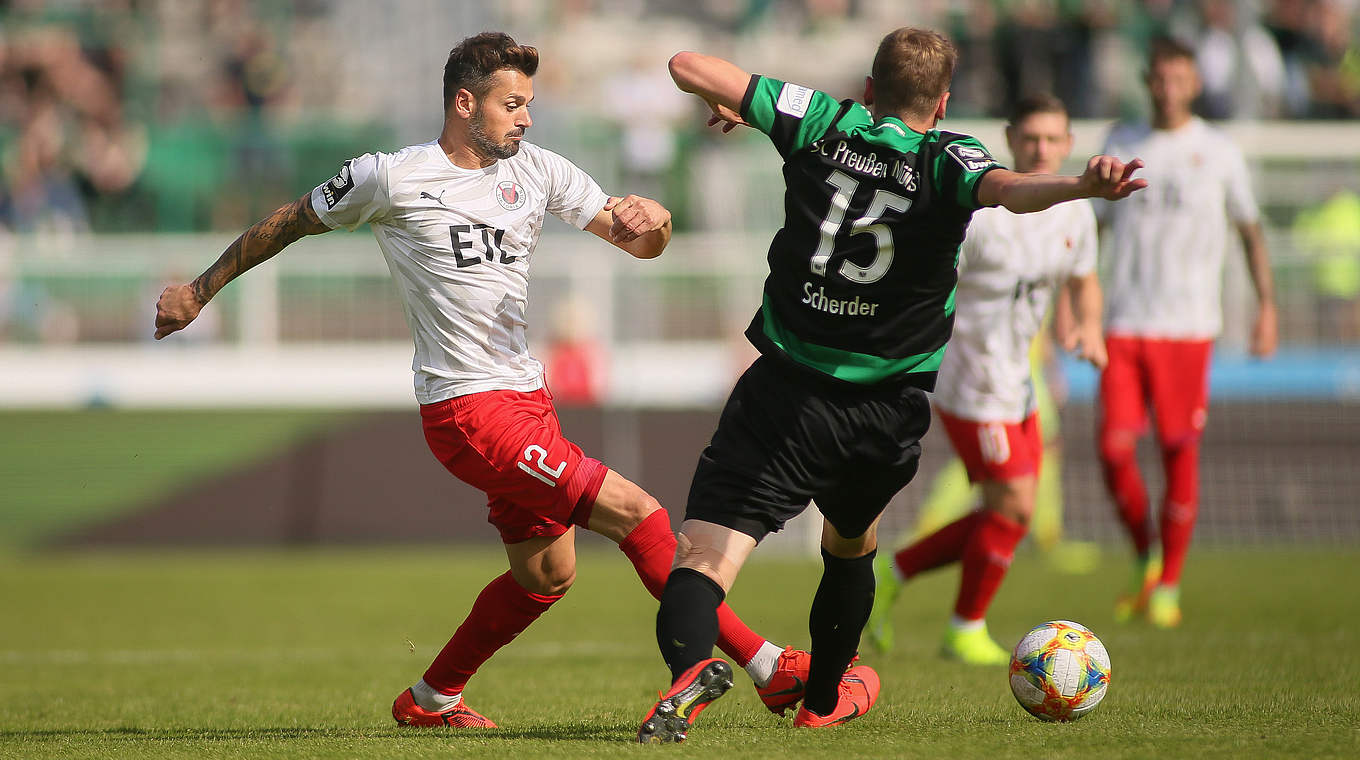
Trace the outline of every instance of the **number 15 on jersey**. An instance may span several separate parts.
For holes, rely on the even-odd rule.
[[[842,262],[837,273],[851,282],[862,284],[874,283],[883,278],[891,267],[894,256],[894,243],[891,228],[879,220],[890,211],[905,213],[911,208],[912,200],[879,188],[874,194],[864,216],[851,223],[849,232],[851,236],[864,233],[873,234],[878,249],[874,260],[865,268],[847,260]],[[840,231],[853,196],[860,184],[856,179],[839,170],[834,170],[825,181],[837,189],[831,200],[831,205],[819,228],[820,232],[818,246],[810,261],[811,271],[818,276],[826,277],[828,263],[834,250],[836,238]]]

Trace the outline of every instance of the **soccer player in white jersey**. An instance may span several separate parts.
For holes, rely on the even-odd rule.
[[[495,726],[461,700],[467,681],[492,654],[513,639],[567,591],[575,575],[574,526],[581,525],[618,543],[651,594],[660,597],[677,547],[666,512],[642,489],[588,456],[563,436],[537,360],[528,353],[525,318],[529,269],[546,212],[590,232],[643,260],[659,255],[670,240],[670,213],[656,201],[636,196],[610,197],[583,171],[560,156],[524,141],[539,54],[502,33],[487,32],[464,40],[451,51],[444,73],[444,123],[439,139],[390,153],[367,154],[345,162],[338,175],[250,228],[194,282],[165,289],[157,303],[156,339],[185,328],[226,283],[303,236],[369,223],[399,289],[415,345],[413,366],[425,437],[433,453],[452,474],[488,493],[490,519],[503,540],[511,568],[484,588],[462,624],[419,681],[395,699],[392,716],[402,725]],[[749,671],[766,706],[780,713],[801,699],[810,659],[806,652],[779,648],[750,631],[726,608],[721,614],[721,646]]]
[[[1206,422],[1211,345],[1221,329],[1221,276],[1231,228],[1239,235],[1259,303],[1250,349],[1258,357],[1273,354],[1277,339],[1277,317],[1267,251],[1249,174],[1242,154],[1225,135],[1195,116],[1190,107],[1201,88],[1191,48],[1170,39],[1159,39],[1151,47],[1146,78],[1153,110],[1151,124],[1117,124],[1106,141],[1105,152],[1118,156],[1138,155],[1146,160],[1149,189],[1123,204],[1098,204],[1102,229],[1109,233],[1106,330],[1109,363],[1100,380],[1099,447],[1105,481],[1133,543],[1137,558],[1129,592],[1117,601],[1116,616],[1124,620],[1143,613],[1158,627],[1172,627],[1180,623],[1179,580],[1197,515],[1199,442]],[[1148,496],[1135,459],[1136,441],[1148,428],[1147,402],[1151,402],[1166,481],[1160,524],[1162,557],[1159,576],[1151,549]]]
[[[1029,352],[1055,296],[1065,286],[1070,290],[1075,326],[1062,338],[1066,347],[1099,368],[1106,362],[1101,325],[1101,293],[1096,271],[1096,219],[1089,201],[1076,201],[1031,214],[1016,214],[999,207],[975,211],[960,253],[953,339],[941,365],[933,401],[935,410],[971,481],[981,486],[982,504],[978,509],[920,539],[893,555],[874,560],[878,589],[869,625],[871,640],[884,651],[892,646],[891,606],[904,579],[958,561],[962,566],[959,590],[942,649],[944,655],[974,665],[1006,664],[1010,653],[989,637],[984,616],[1006,573],[1017,544],[1026,534],[1034,509],[1042,447]],[[1073,145],[1064,103],[1049,94],[1020,99],[1005,131],[1018,173],[1057,173]]]

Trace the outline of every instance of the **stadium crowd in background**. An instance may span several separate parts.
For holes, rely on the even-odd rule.
[[[307,145],[288,125],[303,122],[362,131],[364,137],[332,151],[325,162],[382,134],[383,108],[336,87],[297,87],[299,81],[326,81],[340,57],[330,28],[360,0],[271,2],[220,0],[186,3],[169,0],[4,0],[0,9],[0,224],[13,231],[235,229],[303,189],[303,176],[315,176]],[[869,0],[748,0],[744,2],[579,0],[556,2],[515,0],[461,11],[486,28],[512,26],[546,39],[545,51],[561,69],[552,86],[566,94],[555,106],[608,122],[595,72],[645,61],[656,33],[725,51],[740,47],[753,66],[792,68],[788,76],[818,83],[840,97],[857,94],[858,52],[873,44],[881,29],[907,23],[946,30],[962,52],[950,115],[1002,117],[1019,93],[1047,90],[1065,100],[1079,119],[1146,115],[1139,77],[1146,40],[1167,31],[1195,44],[1206,86],[1198,110],[1208,118],[1345,119],[1360,116],[1360,61],[1354,0],[1140,0],[975,0],[965,3],[931,0],[910,4]],[[672,146],[661,140],[653,148],[633,146],[628,170],[656,175],[674,167]],[[260,204],[205,203],[204,193],[222,187],[252,187]],[[669,102],[654,105],[664,120],[673,120]],[[806,55],[787,56],[795,43]],[[398,3],[383,12],[400,15]]]
[[[856,95],[859,51],[873,45],[881,29],[907,23],[945,30],[963,52],[951,99],[951,118],[1001,116],[1017,93],[1046,88],[1070,103],[1074,116],[1103,122],[1147,116],[1141,76],[1147,40],[1168,30],[1195,48],[1205,86],[1196,111],[1211,119],[1323,119],[1342,134],[1360,113],[1360,55],[1356,0],[1030,0],[900,3],[887,0],[611,0],[451,2],[431,17],[428,3],[376,3],[365,0],[198,0],[0,0],[0,273],[0,333],[26,341],[135,339],[24,265],[70,247],[80,233],[224,231],[243,227],[332,171],[337,156],[422,140],[435,129],[434,116],[391,81],[431,81],[438,74],[404,51],[436,49],[471,29],[510,28],[539,40],[553,67],[534,112],[554,142],[605,178],[667,199],[679,232],[754,232],[776,223],[774,208],[760,201],[756,173],[736,182],[725,168],[736,159],[760,168],[755,144],[715,140],[696,127],[672,89],[654,84],[665,68],[658,51],[701,46],[727,55],[738,49],[753,68],[782,71],[840,97]],[[1360,254],[1343,235],[1317,233],[1311,212],[1345,187],[1354,159],[1317,156],[1303,158],[1248,153],[1271,237],[1284,271],[1281,334],[1287,343],[1348,344],[1360,333],[1350,313],[1360,298],[1347,273],[1360,270]],[[16,248],[14,235],[42,243]],[[1242,345],[1240,331],[1228,331],[1227,341]],[[1293,151],[1289,139],[1268,142]]]

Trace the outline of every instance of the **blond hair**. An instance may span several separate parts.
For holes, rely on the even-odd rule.
[[[910,117],[927,118],[932,114],[940,98],[949,88],[957,61],[957,50],[947,38],[934,31],[909,27],[902,27],[886,35],[879,46],[871,68],[876,105],[883,112],[901,113]]]

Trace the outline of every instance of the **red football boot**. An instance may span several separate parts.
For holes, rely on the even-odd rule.
[[[877,673],[868,666],[858,666],[850,669],[843,675],[839,684],[838,702],[831,714],[823,716],[810,712],[805,705],[800,707],[793,724],[802,727],[826,727],[840,725],[867,713],[875,702],[880,690],[880,683]]]
[[[808,652],[786,647],[779,657],[774,673],[765,687],[755,687],[761,700],[770,711],[778,715],[784,715],[788,709],[796,707],[803,698],[810,666],[811,656]]]
[[[392,714],[397,723],[404,726],[447,726],[461,728],[497,728],[496,724],[467,706],[464,700],[456,705],[441,712],[432,712],[424,709],[415,702],[412,691],[408,688],[393,703]]]
[[[640,726],[637,739],[639,743],[649,744],[673,742],[683,742],[697,715],[710,703],[723,695],[733,684],[731,666],[720,658],[711,658],[699,662],[681,674],[649,712]]]

